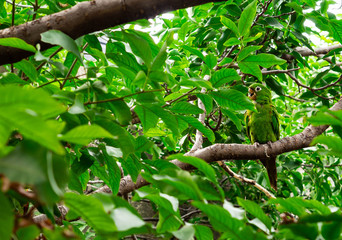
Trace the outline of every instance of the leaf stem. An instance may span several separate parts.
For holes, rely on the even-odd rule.
[[[163,91],[163,89],[153,89],[155,90],[143,91],[134,93],[121,97],[114,98],[102,100],[96,101],[92,101],[94,102],[89,101],[85,103],[84,104],[84,105],[97,104],[109,102],[119,101],[124,99],[125,98],[141,94],[145,93],[158,92]]]

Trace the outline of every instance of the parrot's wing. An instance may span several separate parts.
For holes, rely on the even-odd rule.
[[[272,129],[275,135],[277,140],[279,140],[280,136],[279,123],[279,116],[274,106],[272,106]]]
[[[245,114],[245,118],[246,130],[247,135],[250,140],[251,140],[250,131],[249,120],[250,122],[250,115],[251,113],[248,109]]]

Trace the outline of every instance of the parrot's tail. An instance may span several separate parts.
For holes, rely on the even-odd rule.
[[[265,167],[267,171],[271,187],[275,190],[277,191],[277,176],[276,161],[276,157],[273,157],[265,159],[260,159],[260,160]]]

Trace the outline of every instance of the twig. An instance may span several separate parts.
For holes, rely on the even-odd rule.
[[[75,66],[78,59],[76,58],[75,58],[65,78],[63,82],[60,87],[60,89],[64,89],[63,88],[66,83],[66,82],[71,74],[71,73]],[[88,43],[87,43],[83,46],[82,51],[83,51],[88,47]]]
[[[194,210],[194,211],[189,212],[185,214],[182,216],[180,217],[184,220],[187,219],[189,217],[194,214],[200,213],[202,211],[198,210]]]
[[[264,14],[264,17],[277,18],[281,18],[282,16],[295,14],[297,12],[295,11],[290,11],[292,12],[283,13],[278,15],[272,16],[273,15]]]
[[[335,99],[335,97],[325,97],[320,95],[315,92],[316,91],[321,90],[326,88],[326,86],[323,86],[325,87],[315,89],[311,88],[310,87],[303,84],[295,77],[289,72],[285,73],[289,76],[290,76],[290,78],[294,80],[298,86],[300,86],[309,90],[315,95],[319,97],[324,99],[329,100]],[[331,86],[332,86],[338,83],[341,80],[342,74],[339,79],[332,84],[327,84]]]
[[[301,102],[307,102],[307,100],[301,99],[296,98],[292,96],[284,94],[283,96],[287,97],[293,100]]]
[[[220,166],[222,168],[231,176],[236,179],[242,182],[244,182],[251,185],[255,187],[262,192],[269,198],[276,198],[273,194],[266,189],[260,185],[254,180],[249,179],[237,174],[230,169],[224,162],[225,161],[218,161],[218,163]]]
[[[262,71],[261,70],[262,74],[266,75],[271,74],[288,73],[289,72],[300,70],[300,68],[293,68],[295,69],[280,70],[274,70]]]
[[[198,130],[196,130],[196,133],[195,142],[190,151],[191,152],[195,151],[202,148],[203,140],[203,133]],[[198,120],[204,125],[206,115],[206,111],[205,107],[203,103],[199,98],[198,100],[198,107],[203,110],[203,113],[199,114]],[[205,93],[207,89],[203,88],[201,89],[201,93]]]
[[[187,92],[180,96],[168,102],[162,106],[163,108],[170,105],[175,102],[184,97],[188,95],[197,89],[197,87],[195,87],[193,88]]]
[[[125,98],[145,93],[158,92],[163,91],[163,89],[153,89],[155,90],[143,91],[134,93],[121,97],[120,97],[109,99],[102,100],[90,102],[91,101],[84,103],[84,105],[97,104],[109,102],[118,101],[123,100]]]
[[[57,53],[63,49],[61,46],[60,48],[59,48],[53,53],[49,56],[49,59],[53,58]],[[46,63],[47,62],[42,62],[41,64],[37,66],[36,70],[38,70],[43,67]]]

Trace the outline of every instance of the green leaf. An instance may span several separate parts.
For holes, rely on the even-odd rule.
[[[232,110],[244,110],[248,109],[250,110],[254,110],[254,105],[244,94],[239,91],[232,89],[223,89],[223,90],[212,92],[210,94],[221,107],[227,107]]]
[[[123,31],[123,34],[126,40],[129,44],[134,54],[141,58],[149,69],[151,68],[152,62],[153,60],[151,48],[148,42],[143,38],[135,34],[129,33],[125,31]]]
[[[182,48],[188,51],[192,54],[197,56],[202,60],[204,61],[204,56],[201,51],[198,50],[187,45],[183,45]]]
[[[316,145],[314,144],[320,143],[325,145],[328,146],[329,150],[330,150],[329,153],[336,156],[341,157],[342,157],[342,152],[341,145],[342,147],[342,142],[341,138],[334,136],[325,136],[321,135],[317,137],[312,141],[311,145]]]
[[[193,238],[195,234],[195,230],[194,225],[186,223],[187,224],[180,229],[176,231],[172,232],[174,236],[178,239],[183,240],[193,239]]]
[[[156,57],[154,59],[151,67],[151,71],[157,71],[162,70],[163,65],[164,65],[167,58],[167,47],[173,40],[173,34],[170,34],[168,37],[167,41],[165,41]]]
[[[234,37],[229,38],[228,40],[223,43],[223,45],[228,47],[236,45],[240,45],[241,43],[241,42],[238,38]]]
[[[61,140],[77,144],[83,145],[87,145],[92,140],[98,138],[113,138],[113,136],[107,131],[101,127],[93,124],[94,125],[82,125],[72,129],[65,134],[60,137]]]
[[[18,238],[18,239],[23,240],[29,240],[36,239],[38,238],[40,233],[40,229],[35,225],[29,225],[31,226],[23,227],[17,230],[16,234]],[[0,236],[3,236],[1,234],[0,232]]]
[[[252,53],[262,48],[262,46],[248,46],[244,48],[243,48],[239,54],[237,58],[238,63],[239,62],[246,58],[247,57]]]
[[[304,200],[300,198],[289,198],[287,199],[278,198],[274,199],[270,199],[269,202],[269,203],[274,204],[278,204],[277,209],[281,212],[290,212],[300,217],[306,215],[306,208],[303,206],[303,202]]]
[[[115,195],[119,192],[119,191],[121,176],[121,171],[114,158],[109,156],[107,152],[108,151],[102,151],[106,153],[104,153],[104,159],[106,163],[108,171],[109,177],[109,186],[114,196]]]
[[[254,63],[252,63],[241,61],[243,62],[239,62],[238,65],[241,71],[242,72],[246,74],[250,74],[258,78],[258,80],[262,81],[262,73],[258,64]]]
[[[159,117],[156,115],[150,110],[143,105],[137,105],[134,110],[138,116],[144,128],[145,133],[146,132],[151,128],[152,128],[156,127]]]
[[[36,184],[45,181],[46,179],[43,168],[41,163],[45,161],[46,156],[42,150],[36,147],[38,146],[32,142],[24,141],[17,146],[10,154],[0,159],[0,173],[5,175],[10,181],[14,182],[18,182],[24,184]]]
[[[207,240],[214,239],[213,233],[212,232],[210,228],[206,226],[196,224],[195,226],[194,224],[195,231],[195,235],[196,239],[201,240]]]
[[[231,233],[231,239],[241,239],[239,240],[248,239],[243,235],[241,233],[241,229],[245,227],[246,227],[242,222],[234,218],[230,215],[228,211],[220,206],[211,204],[207,204],[200,202],[196,201],[192,201],[192,205],[198,208],[209,217],[209,220],[214,229],[218,231]]]
[[[115,147],[119,147],[122,150],[124,157],[127,157],[129,154],[134,152],[134,143],[133,143],[131,135],[127,132],[127,130],[123,128],[118,124],[114,122],[107,119],[100,119],[95,122],[95,123],[100,126],[102,127],[115,137],[114,138],[106,139],[106,143],[111,146]]]
[[[196,183],[196,178],[190,175],[187,171],[179,170],[168,169],[167,174],[169,175],[155,175],[149,176],[142,172],[143,177],[148,181],[154,184],[165,193],[176,197],[179,199],[186,199],[203,200],[203,194],[199,187]]]
[[[329,22],[330,28],[333,30],[331,31],[333,36],[335,40],[340,42],[342,45],[342,20],[339,20],[333,19]]]
[[[112,218],[106,213],[101,202],[99,200],[92,196],[79,195],[74,193],[66,193],[64,197],[65,203],[72,211],[77,213],[80,216],[88,223],[90,227],[94,228],[97,232],[102,233],[113,233],[117,231],[117,229]]]
[[[214,54],[210,53],[209,54],[205,56],[204,61],[209,68],[209,69],[213,69],[216,66],[217,62],[217,58]]]
[[[111,216],[116,224],[118,231],[126,231],[133,228],[137,228],[141,227],[145,225],[145,223],[141,218],[134,214],[126,208],[122,207],[118,207],[120,208],[115,208],[111,214]]]
[[[195,95],[201,100],[204,105],[207,112],[208,113],[210,113],[212,111],[213,107],[213,98],[210,96],[206,94],[199,93]]]
[[[193,117],[187,116],[177,116],[198,130],[204,135],[207,137],[210,142],[214,142],[215,140],[215,136],[212,130],[211,130],[207,128],[197,119]]]
[[[241,78],[235,69],[225,68],[224,69],[220,69],[220,70],[215,72],[211,78],[210,81],[212,84],[214,88],[218,88],[225,84],[228,84],[235,80],[240,80]]]
[[[242,126],[241,121],[236,115],[235,113],[227,109],[222,108],[221,110],[225,116],[227,116],[235,125],[239,132],[240,131],[242,130]]]
[[[190,156],[185,156],[182,154],[176,154],[168,157],[167,159],[176,159],[182,162],[189,164],[193,166],[199,170],[204,173],[207,178],[214,183],[218,183],[215,171],[214,170],[209,164],[202,159]]]
[[[248,57],[243,60],[242,62],[248,64],[256,64],[261,66],[265,68],[268,68],[274,65],[281,65],[287,62],[283,59],[277,57],[272,54],[260,53],[262,54],[248,56]]]
[[[254,19],[256,15],[256,9],[257,1],[255,0],[247,6],[243,11],[239,20],[238,27],[239,33],[240,36],[245,37],[249,35],[250,29],[252,26]]]
[[[12,207],[9,201],[1,191],[0,192],[0,210],[1,214],[0,223],[0,233],[1,239],[11,239],[12,233],[14,226],[14,213],[12,209]]]
[[[23,40],[18,38],[12,37],[8,38],[1,38],[0,41],[0,45],[10,47],[21,49],[26,51],[35,52],[37,51],[34,46],[31,45],[27,43]]]
[[[237,200],[239,205],[244,208],[244,209],[255,217],[256,217],[264,223],[269,230],[271,230],[272,224],[271,220],[264,212],[258,204],[252,201],[243,199],[238,197]]]
[[[203,110],[197,107],[197,106],[187,102],[177,102],[176,104],[172,106],[171,111],[176,113],[191,114],[198,114],[203,113]]]
[[[332,111],[325,109],[321,109],[317,114],[309,118],[308,121],[314,125],[314,126],[325,125],[342,126],[342,110],[336,111]]]
[[[84,106],[84,98],[83,94],[77,93],[75,97],[75,101],[73,105],[69,108],[68,112],[72,114],[80,114],[86,112],[86,110]]]
[[[41,34],[41,40],[44,42],[54,45],[58,45],[71,52],[77,57],[82,64],[83,64],[83,60],[80,54],[80,52],[75,41],[70,37],[64,33],[58,30],[50,30]]]
[[[132,115],[130,109],[124,100],[118,100],[114,101],[108,102],[98,104],[98,105],[103,106],[109,109],[114,115],[119,124],[125,126],[129,124],[132,119]],[[110,93],[106,94],[102,94],[98,95],[98,99],[101,100],[112,99],[116,99],[118,98],[114,95]]]
[[[20,78],[15,74],[13,73],[6,72],[2,74],[0,80],[0,84],[4,84],[2,85],[9,84],[20,84],[24,85],[30,83],[26,81],[25,81]]]
[[[0,107],[0,124],[6,127],[12,131],[16,128],[26,138],[33,140],[37,142],[43,146],[50,149],[58,154],[65,154],[64,149],[58,140],[57,135],[58,133],[54,127],[50,125],[40,117],[32,115],[32,113],[21,111],[9,106],[8,108],[4,107]]]
[[[175,136],[179,136],[178,122],[174,115],[171,114],[167,111],[161,107],[157,105],[151,104],[145,104],[144,107],[154,114],[160,118],[173,133]]]
[[[21,61],[14,64],[14,67],[20,70],[22,70],[31,81],[36,81],[38,76],[38,74],[34,65],[30,62],[24,59],[25,60],[21,60]]]
[[[227,28],[231,30],[235,33],[236,37],[237,37],[241,36],[239,35],[239,31],[235,23],[230,19],[226,17],[222,16],[221,17],[221,21],[223,25],[227,27]]]

